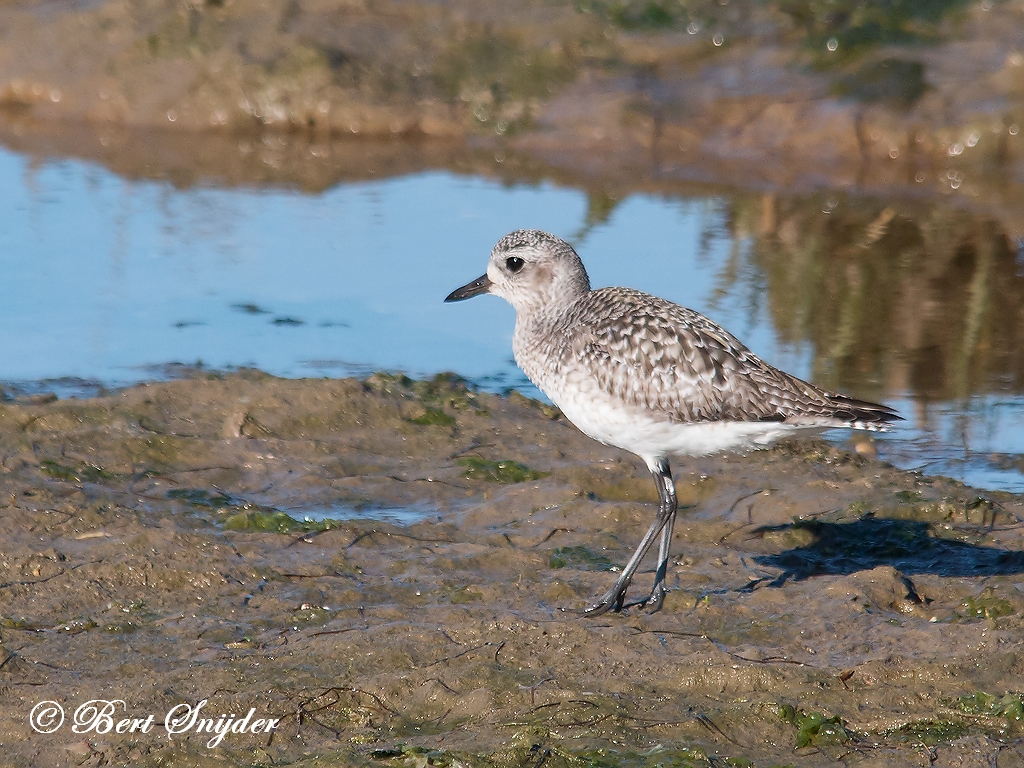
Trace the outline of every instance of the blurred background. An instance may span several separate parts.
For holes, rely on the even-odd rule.
[[[538,396],[511,360],[512,309],[496,298],[445,306],[445,294],[482,273],[492,244],[512,228],[543,228],[570,240],[581,254],[596,285],[627,284],[684,303],[719,321],[768,361],[826,387],[892,404],[908,421],[876,446],[880,456],[901,466],[956,477],[984,489],[1024,491],[1024,2],[796,0],[514,0],[500,4],[462,0],[138,0],[0,0],[0,398],[49,392],[72,397],[194,370],[250,366],[289,377],[365,375],[379,368],[423,376],[450,369],[492,392],[514,388]]]

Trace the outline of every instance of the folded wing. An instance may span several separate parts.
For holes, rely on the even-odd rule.
[[[583,329],[562,337],[573,340],[573,348],[564,352],[583,362],[593,383],[610,395],[641,408],[659,410],[680,423],[716,421],[775,421],[809,426],[884,429],[885,424],[900,418],[895,411],[885,406],[827,392],[764,363],[732,335],[696,311],[630,289],[613,288],[594,291],[567,322]]]

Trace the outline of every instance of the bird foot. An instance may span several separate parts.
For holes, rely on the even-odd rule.
[[[669,590],[665,585],[664,580],[656,584],[652,590],[652,594],[648,597],[647,606],[648,610],[653,613],[661,609],[665,597]]]
[[[645,607],[648,613],[654,613],[659,611],[662,607],[665,596],[668,590],[663,582],[657,582],[654,586],[649,596],[641,600],[626,605],[625,608],[636,607]]]
[[[636,607],[645,607],[648,613],[654,613],[660,610],[668,590],[663,581],[655,584],[649,596],[644,599],[624,604],[626,589],[619,591],[614,588],[605,594],[599,601],[585,609],[583,615],[591,617],[598,616],[610,611],[621,612],[625,609]]]
[[[598,601],[584,610],[583,615],[590,617],[594,617],[599,616],[609,611],[621,612],[625,598],[626,588],[618,589],[617,586],[610,590]]]

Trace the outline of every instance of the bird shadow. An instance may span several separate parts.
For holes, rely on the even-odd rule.
[[[936,536],[930,522],[882,518],[867,515],[853,522],[835,523],[811,520],[758,528],[753,533],[762,537],[773,532],[809,532],[814,537],[810,543],[775,554],[752,558],[761,565],[780,569],[784,572],[771,582],[771,586],[781,586],[789,579],[798,581],[821,575],[844,575],[888,565],[907,575],[928,574],[951,577],[966,577],[1016,574],[1024,572],[1024,551],[1004,550]],[[979,533],[988,529],[970,529]]]

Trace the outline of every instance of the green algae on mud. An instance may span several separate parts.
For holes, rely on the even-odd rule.
[[[338,521],[327,519],[315,520],[301,519],[273,507],[251,503],[232,496],[220,490],[213,490],[176,488],[168,491],[166,495],[167,499],[184,501],[198,509],[207,509],[219,514],[212,520],[227,530],[238,531],[257,531],[282,533],[305,532],[322,532],[338,525]]]
[[[213,758],[198,740],[106,739],[105,760],[130,764],[219,764],[508,766],[827,765],[846,754],[864,765],[918,764],[923,743],[947,763],[980,749],[1007,761],[1017,753],[1024,607],[1021,499],[1006,497],[987,507],[976,492],[940,478],[921,478],[819,443],[679,463],[677,487],[691,504],[679,514],[664,610],[581,619],[577,613],[607,586],[608,572],[625,561],[654,512],[649,473],[632,457],[598,444],[524,397],[483,395],[452,376],[422,382],[388,374],[357,380],[284,380],[248,371],[139,386],[91,400],[4,404],[0,409],[0,686],[75,705],[90,698],[121,699],[136,713],[163,712],[182,702],[283,718],[273,740],[227,741]],[[25,711],[0,706],[0,739],[12,767],[67,760],[66,742],[23,737]],[[370,519],[301,523],[281,510],[357,503],[376,507],[425,506],[438,514],[409,525]],[[188,442],[182,450],[156,452],[144,442],[153,436]],[[455,425],[413,423],[429,407],[449,415]],[[504,463],[511,483],[465,475],[470,466],[497,473]],[[652,575],[641,572],[634,589],[642,593]]]
[[[47,475],[56,479],[80,482],[82,481],[95,482],[114,479],[114,475],[101,467],[85,464],[78,468],[67,466],[51,460],[44,460],[40,465],[41,470]]]
[[[979,619],[992,620],[1016,613],[1016,607],[1010,601],[1002,599],[995,595],[994,590],[986,589],[981,595],[968,597],[961,603],[965,616],[969,619]]]
[[[829,717],[819,712],[808,713],[788,705],[781,705],[778,709],[779,718],[783,721],[796,726],[798,730],[795,741],[794,748],[799,749],[810,746],[814,746],[844,744],[850,741],[850,736],[844,728],[844,724],[841,718],[837,716]]]
[[[493,461],[477,457],[470,456],[456,459],[456,463],[465,468],[464,475],[467,479],[488,481],[503,484],[513,484],[540,479],[546,475],[523,464],[512,460]]]
[[[223,525],[226,530],[239,531],[258,531],[284,533],[303,532],[316,532],[325,531],[337,526],[338,522],[327,519],[315,521],[309,520],[298,520],[293,516],[279,510],[267,509],[255,509],[238,512],[229,516],[223,521]]]
[[[950,743],[961,738],[971,730],[968,723],[962,721],[937,719],[916,721],[904,724],[887,732],[885,736],[890,739],[897,741],[904,741],[929,747]]]
[[[433,408],[425,407],[422,415],[410,419],[411,422],[423,426],[451,426],[456,423],[456,419],[440,410]]]
[[[1004,718],[1015,723],[1019,723],[1024,720],[1024,701],[1020,694],[1007,694],[1001,697],[983,692],[978,692],[972,695],[960,697],[953,702],[953,706],[960,711],[968,714],[979,715],[985,715]]]
[[[549,560],[549,568],[556,569],[570,567],[601,571],[616,570],[615,566],[607,555],[595,552],[588,547],[578,545],[567,547],[558,547],[553,550]]]

